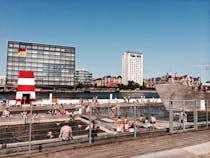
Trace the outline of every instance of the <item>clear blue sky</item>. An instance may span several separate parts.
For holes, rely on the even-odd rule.
[[[1,57],[0,70],[0,75],[5,75],[6,69],[6,58],[7,40],[13,40],[72,46],[76,47],[76,68],[83,68],[92,72],[94,78],[109,75],[121,75],[121,63],[122,53],[127,50],[144,52],[144,78],[156,77],[164,75],[168,72],[172,74],[176,72],[181,75],[188,74],[210,80],[210,73],[193,66],[199,64],[210,64],[210,0],[0,0],[0,53]]]

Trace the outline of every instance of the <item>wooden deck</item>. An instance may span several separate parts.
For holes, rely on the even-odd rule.
[[[59,157],[66,158],[81,158],[85,157],[92,158],[108,158],[112,157],[119,158],[126,158],[145,154],[160,151],[177,148],[180,148],[197,144],[204,143],[210,141],[210,129],[201,129],[203,130],[190,131],[171,134],[167,134],[159,136],[150,134],[149,136],[146,136],[134,138],[122,138],[117,140],[115,139],[107,141],[102,140],[100,141],[96,141],[94,145],[90,145],[87,143],[74,145],[70,145],[53,148],[48,150],[37,153],[32,153],[30,157],[42,158],[46,157],[55,158]],[[15,158],[19,158],[28,157],[28,155],[14,155],[10,156],[3,156],[8,158],[12,157]]]

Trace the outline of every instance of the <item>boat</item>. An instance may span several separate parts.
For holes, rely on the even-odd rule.
[[[195,103],[197,106],[197,110],[205,110],[205,103],[206,103],[210,104],[210,93],[206,87],[203,87],[201,83],[199,78],[193,78],[186,75],[186,76],[179,78],[170,78],[164,83],[156,84],[155,87],[156,91],[158,94],[166,109],[168,112],[170,108],[170,104],[172,104],[173,108],[177,111],[185,110],[186,111],[192,111],[194,108]]]

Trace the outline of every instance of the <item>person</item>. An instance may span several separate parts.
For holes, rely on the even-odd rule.
[[[130,102],[130,96],[127,97],[128,103]]]
[[[33,121],[38,121],[39,122],[40,121],[40,117],[39,113],[33,113],[32,118]]]
[[[183,110],[181,113],[180,111],[179,118],[180,127],[183,127],[184,129],[184,127],[187,122],[187,115]]]
[[[98,133],[98,129],[99,129],[98,125],[95,121],[94,119],[91,124],[91,139],[93,144],[94,142],[94,138],[97,137]],[[89,130],[90,126],[88,125],[85,129],[85,130]],[[88,136],[89,138],[89,133]]]
[[[10,112],[7,107],[3,112],[3,117],[8,118],[10,116]]]
[[[140,123],[143,123],[145,121],[145,117],[141,114],[139,118]]]
[[[121,112],[120,114],[120,105],[117,101],[116,105],[114,105],[111,109],[113,116],[113,117],[117,117],[120,116]]]
[[[152,114],[151,113],[150,119],[150,123],[152,128],[154,129],[155,127],[156,121],[156,117]]]
[[[98,117],[99,113],[97,107],[98,109],[98,99],[96,95],[95,98],[94,96],[92,100],[93,106],[92,107],[93,113],[97,115]]]
[[[147,118],[146,116],[145,120],[144,120],[142,125],[141,126],[141,127],[146,128],[150,128],[150,124],[148,116]]]
[[[50,129],[47,134],[47,136],[50,140],[51,139],[54,137],[52,131]]]
[[[66,112],[65,108],[63,104],[60,104],[59,109],[61,115],[65,115],[66,113]]]
[[[69,125],[69,121],[65,121],[65,125],[63,126],[62,127],[60,131],[59,138],[59,139],[63,141],[67,141],[71,139],[73,139],[72,134],[72,129]]]
[[[134,122],[132,121],[129,122],[130,125],[128,129],[129,132],[134,132],[135,128]]]
[[[55,108],[53,104],[51,104],[50,107],[49,113],[53,116],[55,113]]]
[[[119,116],[116,122],[116,131],[118,132],[122,132],[122,121],[120,116]]]
[[[68,110],[67,109],[66,114],[70,119],[70,120],[74,120],[74,112],[70,110]]]
[[[24,123],[27,124],[28,122],[28,115],[27,111],[23,111],[22,114],[21,114],[24,120]]]
[[[128,131],[129,127],[128,122],[129,124],[129,121],[127,117],[127,114],[126,114],[124,119],[123,120],[123,131],[126,132]]]

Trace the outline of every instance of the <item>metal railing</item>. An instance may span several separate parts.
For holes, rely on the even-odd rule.
[[[169,130],[170,132],[174,132],[182,130],[196,130],[199,128],[204,127],[208,128],[209,122],[209,114],[208,116],[209,110],[208,105],[208,101],[202,100],[198,103],[198,101],[196,100],[170,100],[169,103]]]
[[[73,144],[94,144],[94,143],[107,141],[115,139],[126,138],[128,139],[153,133],[152,135],[159,134],[165,134],[168,132],[175,132],[181,130],[194,130],[201,127],[208,127],[208,103],[205,104],[205,110],[201,111],[198,106],[196,101],[193,100],[189,101],[180,101],[174,100],[170,102],[170,110],[166,111],[163,105],[152,105],[150,106],[139,103],[112,103],[104,105],[96,105],[93,103],[72,107],[72,110],[66,110],[65,114],[58,113],[54,114],[47,112],[38,113],[37,118],[33,117],[33,106],[31,106],[29,115],[27,115],[27,122],[20,113],[13,114],[7,118],[1,118],[0,127],[0,141],[1,145],[0,156],[21,153],[30,154],[33,152],[40,152],[43,150],[49,150],[53,147],[60,148],[69,147]],[[66,141],[59,140],[60,131],[66,120],[69,120],[69,125],[72,129],[73,139]],[[179,116],[180,112],[187,112],[187,123],[184,119],[181,125],[179,121]],[[93,132],[92,127],[93,119],[98,126],[96,135]],[[189,112],[189,108],[193,108],[191,112]]]

